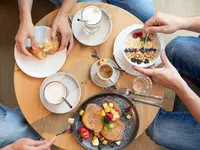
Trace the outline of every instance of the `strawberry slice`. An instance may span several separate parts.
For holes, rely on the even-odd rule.
[[[88,131],[89,130],[84,127],[82,127],[78,129],[79,134],[80,133],[83,133]]]
[[[106,116],[111,120],[113,120],[113,114],[109,113],[107,113]]]
[[[138,32],[140,33],[135,33],[131,36],[134,38],[138,38],[138,37],[142,38],[142,32]]]

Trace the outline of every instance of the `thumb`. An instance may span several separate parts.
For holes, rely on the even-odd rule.
[[[165,33],[166,32],[165,27],[166,26],[149,26],[151,27],[146,27],[145,30],[146,33]]]
[[[55,41],[56,31],[55,27],[52,27],[51,32],[51,40],[54,41]]]
[[[31,45],[32,49],[36,50],[34,49],[36,49],[36,45],[35,36],[33,34],[31,37],[30,35]]]

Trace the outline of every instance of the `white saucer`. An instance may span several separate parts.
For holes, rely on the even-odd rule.
[[[98,77],[97,72],[99,66],[98,62],[100,61],[96,61],[91,68],[90,73],[90,75],[92,80],[97,86],[105,88],[108,87],[113,86],[118,80],[120,75],[120,71],[119,71],[115,69],[114,70],[114,74],[112,78],[110,80],[106,81],[103,80]],[[118,67],[116,63],[111,60],[108,59],[108,64],[109,64],[114,67]]]
[[[139,24],[135,24],[133,25],[128,27],[124,29],[120,32],[115,40],[115,41],[113,49],[113,53],[116,61],[119,66],[128,73],[132,75],[137,76],[141,75],[142,74],[138,72],[133,69],[132,70],[132,66],[125,58],[123,52],[123,45],[124,45],[122,41],[124,41],[124,40],[129,33],[134,30],[138,28],[142,28],[140,27],[144,25]],[[154,65],[154,67],[158,66],[161,63],[160,58],[159,59]]]
[[[81,97],[81,88],[78,82],[74,77],[67,73],[63,72],[59,72],[55,74],[51,76],[50,76],[44,80],[40,88],[40,98],[43,105],[50,111],[54,113],[61,114],[69,112],[75,108],[79,102]],[[47,101],[44,96],[44,90],[47,84],[51,82],[54,81],[58,81],[65,85],[68,90],[69,96],[66,98],[68,101],[72,106],[72,108],[69,107],[65,101],[64,101],[59,104],[52,104]]]
[[[81,43],[88,46],[94,46],[99,45],[106,41],[110,35],[112,30],[112,23],[110,18],[106,12],[102,9],[102,17],[103,17],[101,22],[99,30],[97,32],[89,34],[85,32],[85,26],[83,22],[77,21],[78,18],[81,18],[81,13],[82,9],[78,11],[74,17],[72,23],[72,27],[73,33],[77,40]]]
[[[20,69],[25,73],[30,76],[38,78],[44,78],[55,73],[60,70],[63,65],[64,65],[66,58],[66,49],[63,50],[53,55],[49,55],[43,60],[38,60],[38,59],[34,57],[26,56],[20,53],[15,46],[14,50],[14,54],[16,62]],[[36,42],[41,43],[43,43],[47,36],[51,37],[50,36],[50,34],[51,28],[44,26],[36,26],[35,29],[35,36]],[[30,46],[30,39],[29,39],[25,41],[25,46]]]

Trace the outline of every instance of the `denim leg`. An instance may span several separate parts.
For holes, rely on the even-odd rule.
[[[16,141],[17,140],[23,138],[39,139],[40,137],[32,128],[25,119],[19,108],[14,108],[16,109],[6,111],[6,112],[3,118],[0,118],[0,148],[1,148]]]
[[[143,23],[150,19],[154,14],[154,6],[152,0],[107,0],[108,2],[109,3],[115,5],[124,9],[128,11],[134,15],[142,21]],[[122,20],[123,22],[123,17]]]
[[[189,112],[167,112],[161,109],[153,122],[149,127],[147,130],[147,134],[154,142],[167,148],[171,150],[199,150],[200,148],[200,126],[195,120]]]
[[[49,0],[58,6],[61,6],[63,1],[64,0]],[[103,2],[103,0],[77,0],[77,2]]]
[[[169,43],[166,47],[166,54],[169,60],[180,73],[184,74],[189,77],[196,81],[197,84],[200,84],[200,38],[196,37],[177,37]]]

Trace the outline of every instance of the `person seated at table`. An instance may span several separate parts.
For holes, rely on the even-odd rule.
[[[56,139],[55,137],[53,138],[49,141],[40,141],[38,140],[40,137],[31,127],[25,119],[22,113],[19,108],[11,109],[1,104],[0,105],[0,149],[3,150],[48,150],[53,143],[54,143]]]
[[[136,70],[146,75],[151,77],[155,82],[173,90],[186,106],[189,111],[185,112],[168,112],[162,109],[160,109],[159,113],[153,122],[148,129],[147,133],[150,137],[156,143],[165,147],[172,150],[200,150],[200,99],[190,88],[180,75],[181,74],[185,75],[191,79],[194,83],[200,85],[200,37],[188,37],[178,37],[174,39],[167,45],[165,50],[166,54],[163,52],[161,56],[163,63],[163,67],[159,68],[145,69],[132,67]],[[147,33],[164,33],[169,34],[174,32],[178,30],[187,30],[196,32],[200,33],[200,17],[179,17],[164,13],[158,12],[149,20],[145,23],[144,30]]]
[[[74,41],[72,31],[68,22],[68,16],[71,10],[74,6],[77,0],[50,0],[61,7],[58,12],[57,15],[54,20],[52,26],[52,31],[51,36],[53,41],[55,38],[56,32],[60,33],[62,38],[60,47],[59,47],[58,51],[63,49],[67,46],[67,54],[70,54],[69,53],[73,47],[74,43]],[[20,25],[15,39],[17,48],[20,52],[28,56],[32,56],[26,49],[24,43],[25,40],[29,38],[31,39],[31,45],[34,50],[36,46],[36,44],[34,36],[34,27],[32,22],[31,13],[31,9],[33,1],[34,0],[18,0],[20,12]],[[124,9],[128,11],[137,17],[142,21],[144,22],[151,18],[153,16],[154,12],[154,7],[152,1],[153,0],[107,0],[108,3],[115,5]],[[103,0],[78,0],[78,2],[103,2]]]

